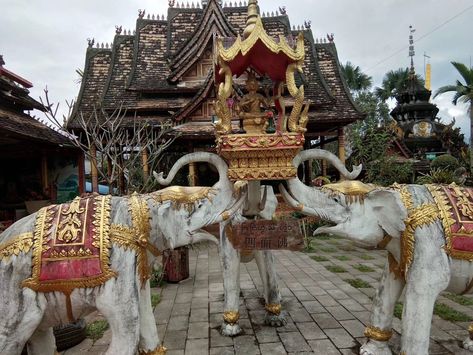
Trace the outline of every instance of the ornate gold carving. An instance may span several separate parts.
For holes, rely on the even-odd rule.
[[[383,330],[374,326],[368,325],[365,329],[364,334],[367,338],[378,341],[385,342],[389,341],[393,334],[392,330]]]
[[[167,351],[167,348],[162,345],[160,345],[160,346],[153,350],[146,351],[144,350],[139,350],[139,355],[165,355]]]
[[[470,324],[468,328],[469,336],[472,341],[473,339],[473,324]]]
[[[217,49],[219,57],[223,59],[226,63],[231,62],[240,54],[243,56],[247,55],[249,51],[253,48],[258,41],[260,41],[275,54],[283,53],[293,61],[299,61],[303,60],[305,56],[304,37],[302,33],[299,34],[297,38],[296,49],[293,49],[287,42],[286,38],[281,34],[279,38],[279,42],[277,42],[270,36],[265,31],[261,18],[258,16],[254,24],[254,27],[248,37],[243,40],[239,35],[236,40],[230,48],[226,49],[224,45],[223,38],[218,38],[217,43]]]
[[[224,82],[220,83],[218,88],[217,99],[215,103],[215,112],[219,120],[215,126],[217,134],[227,134],[231,133],[232,128],[231,123],[232,114],[228,106],[227,101],[230,97],[233,89],[233,82],[232,73],[230,68],[223,60],[219,60],[219,64],[221,68],[219,74],[225,76]]]
[[[95,210],[93,222],[95,228],[94,241],[94,245],[101,251],[99,255],[102,273],[97,276],[66,280],[41,281],[40,278],[43,250],[48,249],[47,242],[52,238],[51,231],[55,205],[41,209],[38,213],[35,224],[33,248],[33,258],[32,277],[22,282],[22,287],[27,287],[39,292],[51,292],[56,291],[63,292],[67,297],[75,288],[91,288],[102,284],[111,278],[118,275],[109,267],[110,230],[110,206],[111,196],[98,196],[94,198]]]
[[[33,245],[33,233],[25,233],[14,237],[6,243],[0,244],[0,262],[3,261],[8,262],[12,256],[17,256],[21,253],[28,253],[31,249]]]
[[[295,63],[290,64],[287,68],[286,73],[286,81],[288,90],[291,96],[295,99],[293,108],[290,115],[288,122],[288,130],[291,132],[299,132],[303,133],[307,130],[305,127],[308,121],[307,113],[311,104],[307,103],[304,110],[304,114],[301,118],[301,113],[303,108],[305,93],[303,84],[298,89],[295,80],[295,75],[296,71],[302,73],[302,68],[303,60]]]
[[[277,316],[279,316],[281,312],[282,307],[281,304],[266,304],[265,307],[266,311]]]
[[[61,210],[59,216],[58,231],[57,240],[58,240],[64,243],[72,243],[77,241],[80,231],[82,226],[81,217],[86,212],[86,208],[80,207],[81,201],[81,197],[76,197],[69,205],[66,210]]]
[[[223,313],[223,315],[224,321],[228,324],[233,325],[237,323],[240,317],[240,315],[238,311],[227,311]]]
[[[284,179],[295,177],[297,173],[297,169],[292,164],[293,157],[302,149],[304,142],[304,137],[302,134],[288,133],[284,133],[280,135],[239,135],[235,134],[219,137],[218,144],[219,153],[229,164],[229,171],[228,175],[231,180],[253,180]]]
[[[415,237],[415,230],[419,227],[433,223],[439,218],[439,210],[435,204],[423,204],[415,208],[413,206],[413,202],[411,194],[406,185],[395,184],[391,187],[400,192],[402,202],[408,211],[408,217],[404,222],[406,227],[401,236],[401,241],[400,245],[401,249],[401,258],[399,267],[401,273],[405,278],[414,257]]]
[[[90,256],[94,254],[92,252],[89,248],[84,249],[81,247],[78,249],[74,249],[66,250],[64,249],[60,251],[55,250],[51,252],[50,257],[52,259],[72,259],[77,258],[77,259]]]
[[[322,190],[328,190],[336,192],[341,193],[346,196],[364,196],[378,187],[372,184],[366,184],[356,180],[350,181],[346,180],[335,183],[323,185]]]
[[[189,210],[193,210],[195,202],[200,200],[207,199],[211,200],[215,194],[215,190],[210,187],[190,187],[176,186],[172,186],[155,192],[150,195],[155,202],[162,203],[168,201],[172,202],[174,208],[181,208],[183,204]]]

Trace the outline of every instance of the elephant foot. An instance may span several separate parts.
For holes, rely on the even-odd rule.
[[[362,355],[392,355],[392,353],[389,347],[387,342],[383,342],[374,340],[369,340],[368,342],[361,346],[359,354]]]
[[[469,337],[463,341],[462,346],[465,349],[473,352],[473,340]]]
[[[284,313],[281,313],[277,315],[269,312],[267,312],[265,318],[265,324],[274,327],[281,327],[286,325],[287,323],[286,317]]]
[[[228,324],[230,323],[223,322],[222,326],[221,327],[221,334],[224,336],[233,337],[238,335],[242,333],[242,330],[238,323],[232,324]]]

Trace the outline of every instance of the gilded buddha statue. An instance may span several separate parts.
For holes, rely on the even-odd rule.
[[[238,115],[243,122],[243,127],[247,134],[264,134],[268,125],[268,108],[270,105],[270,100],[257,92],[259,84],[254,74],[250,73],[246,82],[246,86],[248,93],[244,95],[238,105],[239,109]]]

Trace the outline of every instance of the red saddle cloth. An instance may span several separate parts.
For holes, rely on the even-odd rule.
[[[455,184],[450,185],[428,185],[429,190],[432,194],[439,209],[441,221],[443,225],[446,238],[446,250],[449,255],[455,258],[463,259],[473,261],[473,189],[459,186]]]
[[[85,198],[77,198],[70,203],[46,207],[39,211],[36,219],[33,246],[33,264],[32,277],[23,282],[23,286],[31,288],[37,291],[46,292],[59,291],[69,294],[76,288],[94,287],[103,283],[107,280],[116,275],[109,267],[110,227],[110,196],[97,196]]]

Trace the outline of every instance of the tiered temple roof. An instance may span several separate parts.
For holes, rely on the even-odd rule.
[[[102,108],[110,112],[120,106],[126,108],[129,115],[158,125],[165,120],[171,119],[177,131],[189,138],[214,139],[211,127],[215,89],[213,69],[213,48],[215,36],[232,37],[242,33],[245,27],[247,15],[247,5],[241,2],[228,5],[217,0],[209,0],[197,5],[177,3],[171,0],[166,19],[163,15],[147,15],[140,10],[135,31],[122,31],[119,26],[112,45],[94,45],[91,40],[87,50],[82,85],[74,111],[68,123],[69,128],[79,128],[77,120],[79,112],[86,116],[96,108]],[[354,104],[341,73],[333,37],[315,41],[309,23],[301,29],[292,28],[287,14],[284,10],[262,18],[265,29],[272,36],[296,36],[300,31],[304,34],[306,57],[302,75],[297,79],[305,84],[305,97],[312,102],[307,134],[316,137],[321,132],[333,131],[363,117]]]

